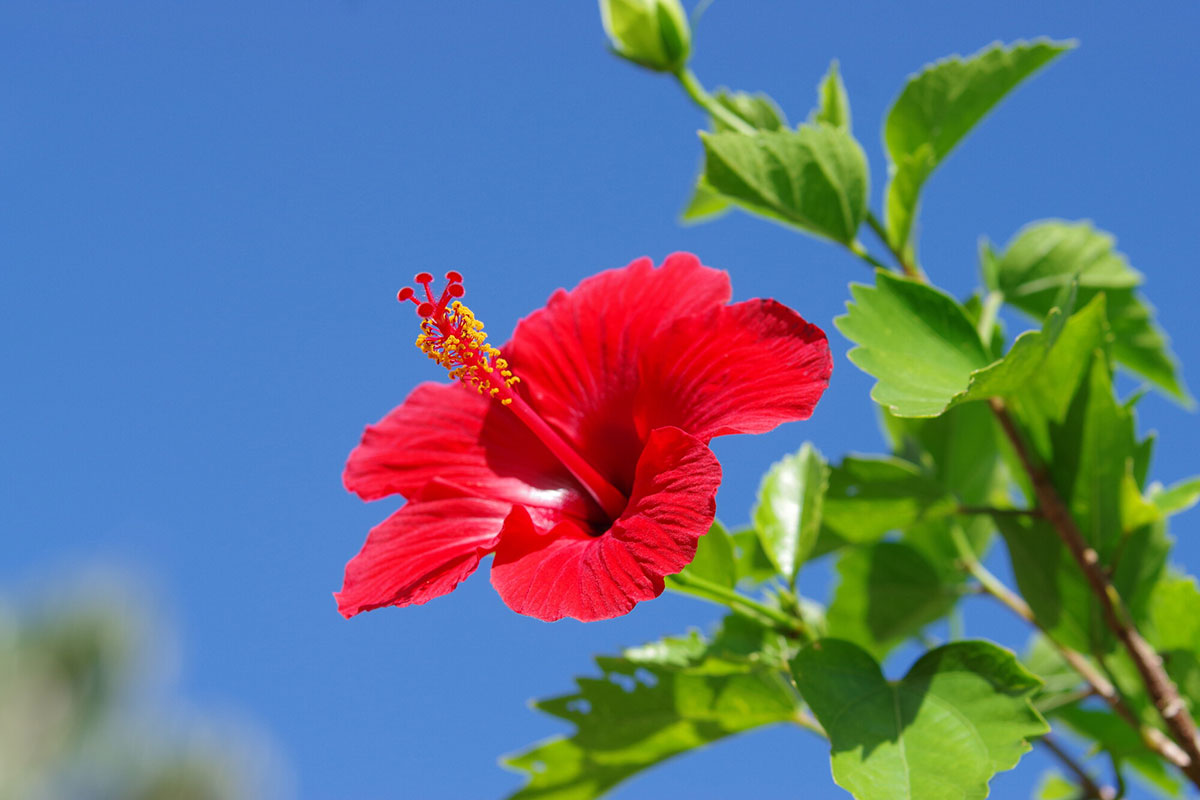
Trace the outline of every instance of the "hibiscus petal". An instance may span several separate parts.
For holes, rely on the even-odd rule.
[[[568,520],[542,532],[520,509],[515,510],[499,541],[490,579],[506,604],[518,612],[549,621],[569,616],[582,621],[605,619],[628,613],[637,602],[657,597],[664,589],[663,577],[681,570],[693,559],[699,537],[709,530],[715,515],[715,497],[721,475],[720,465],[705,443],[674,427],[652,431],[638,462],[628,508],[606,533],[594,537]]]
[[[678,426],[706,442],[717,435],[765,432],[784,422],[808,419],[828,384],[833,362],[824,332],[775,300],[758,299],[719,308],[678,322],[661,334],[643,355],[637,417],[638,430],[650,430],[666,425]]]
[[[412,500],[435,479],[458,485],[470,494],[539,507],[564,509],[583,516],[595,509],[570,473],[508,409],[460,384],[423,383],[381,421],[366,428],[360,445],[351,452],[344,473],[344,486],[368,501],[398,493]]]
[[[627,492],[642,443],[632,426],[631,401],[638,384],[638,354],[649,346],[656,335],[681,317],[713,309],[727,303],[731,292],[727,273],[704,266],[691,254],[677,253],[667,257],[657,270],[648,257],[586,279],[570,292],[558,290],[545,307],[522,319],[503,351],[522,381],[517,387],[539,414],[575,445],[602,474],[621,489]]]
[[[410,502],[370,531],[363,548],[346,566],[342,591],[335,595],[339,611],[347,618],[362,612],[390,605],[401,606],[420,604],[450,592],[476,569],[482,557],[495,548],[512,505],[498,500],[464,496],[461,491],[436,484],[421,499]]]

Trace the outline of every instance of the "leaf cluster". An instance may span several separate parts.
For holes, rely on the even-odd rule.
[[[743,529],[714,524],[687,570],[668,579],[668,587],[726,607],[729,614],[710,638],[694,632],[596,660],[601,677],[578,679],[576,692],[536,704],[576,729],[507,760],[530,780],[515,798],[589,798],[667,758],[764,725],[795,724],[827,739],[834,781],[858,800],[984,798],[990,781],[1039,741],[1064,762],[1064,771],[1045,777],[1041,797],[1112,796],[1124,791],[1126,774],[1172,795],[1200,779],[1200,744],[1185,731],[1193,708],[1200,708],[1200,588],[1170,564],[1169,518],[1200,502],[1200,478],[1165,487],[1147,480],[1154,440],[1136,431],[1137,394],[1122,400],[1113,383],[1119,369],[1185,406],[1193,403],[1169,343],[1141,289],[1145,279],[1116,248],[1115,238],[1088,221],[1032,221],[1000,249],[984,239],[979,252],[979,290],[960,300],[931,284],[917,256],[920,198],[936,169],[1015,87],[1075,45],[1045,39],[992,45],[971,56],[942,59],[908,78],[882,124],[888,168],[881,220],[870,209],[868,159],[853,133],[849,95],[836,61],[818,84],[816,107],[794,127],[766,95],[725,90],[709,94],[685,68],[676,77],[712,120],[700,137],[705,161],[682,218],[696,223],[735,207],[840,246],[873,266],[871,282],[851,284],[847,313],[834,323],[853,346],[848,359],[871,376],[887,447],[829,462],[810,442],[770,467]],[[970,594],[988,595],[1030,625],[1030,648],[1021,658],[993,642],[963,639],[960,603]],[[804,595],[806,565],[831,558],[838,583],[824,604]],[[1007,341],[1001,319],[1009,308],[1035,326]],[[920,653],[904,674],[888,680],[901,644]],[[1017,586],[1008,588],[984,564],[1005,557]],[[884,258],[871,254],[860,239],[864,227],[880,242]],[[1085,743],[1083,751],[1049,737],[1052,728]]]

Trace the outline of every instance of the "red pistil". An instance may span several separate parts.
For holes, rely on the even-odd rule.
[[[460,272],[446,272],[446,286],[436,301],[430,286],[434,279],[430,273],[420,272],[413,280],[423,288],[424,300],[420,299],[414,288],[406,287],[397,292],[397,300],[414,302],[422,331],[414,344],[448,371],[449,376],[495,398],[501,405],[509,408],[583,485],[614,521],[624,510],[628,499],[610,483],[524,401],[513,388],[520,380],[511,370],[499,350],[487,344],[482,322],[459,300],[465,293]]]

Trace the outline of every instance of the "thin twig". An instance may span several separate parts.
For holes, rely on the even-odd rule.
[[[1022,435],[1002,400],[992,397],[989,404],[1017,455],[1032,484],[1039,507],[1079,566],[1098,601],[1105,621],[1129,654],[1155,706],[1175,741],[1186,755],[1189,763],[1180,767],[1193,783],[1200,788],[1200,745],[1195,724],[1174,683],[1165,672],[1162,660],[1136,629],[1125,605],[1100,563],[1098,553],[1089,546],[1059,495],[1048,473],[1028,448]]]
[[[866,222],[895,259],[906,276],[913,278],[920,278],[920,271],[905,256],[902,250],[894,248],[885,228],[872,211],[868,210],[866,216]]]
[[[866,265],[874,269],[881,269],[887,271],[892,271],[889,267],[877,258],[869,253],[856,239],[846,246],[850,252],[864,261]]]
[[[692,101],[712,117],[719,120],[729,128],[744,134],[753,134],[757,132],[756,128],[729,109],[723,105],[706,90],[691,70],[683,66],[678,72],[674,73],[679,83]]]
[[[1147,747],[1175,766],[1186,772],[1191,768],[1192,761],[1182,749],[1158,730],[1145,725],[1120,694],[1114,684],[1083,655],[1059,642],[1042,625],[1024,599],[1011,590],[982,564],[972,550],[963,532],[953,527],[952,534],[962,564],[979,583],[983,592],[997,599],[1019,617],[1042,633],[1063,659],[1085,682],[1091,689],[1090,693],[1102,698],[1118,715],[1138,733]]]
[[[1116,796],[1116,791],[1110,787],[1101,787],[1094,780],[1072,756],[1058,744],[1050,734],[1046,734],[1037,741],[1055,756],[1067,770],[1073,774],[1083,793],[1082,796],[1083,800],[1113,800]]]

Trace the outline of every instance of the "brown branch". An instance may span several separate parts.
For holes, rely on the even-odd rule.
[[[1099,555],[1086,541],[1057,491],[1049,474],[1029,449],[1021,433],[1002,400],[993,397],[989,403],[996,417],[1019,458],[1032,484],[1039,507],[1079,566],[1099,603],[1103,618],[1130,656],[1154,704],[1172,737],[1187,757],[1187,765],[1178,765],[1195,785],[1200,786],[1200,744],[1195,723],[1179,694],[1177,687],[1165,672],[1161,658],[1138,632],[1122,600],[1099,561]]]
[[[1103,699],[1117,715],[1138,732],[1144,744],[1155,753],[1183,771],[1190,769],[1192,761],[1178,745],[1158,730],[1143,724],[1133,709],[1129,706],[1113,683],[1083,655],[1056,640],[1039,621],[1027,603],[981,564],[971,549],[963,533],[956,530],[953,535],[964,567],[978,581],[983,592],[995,598],[1019,617],[1042,633],[1063,659],[1084,681],[1090,688],[1090,693]]]
[[[1050,735],[1046,734],[1038,740],[1041,745],[1051,752],[1076,779],[1083,793],[1082,796],[1083,800],[1114,800],[1116,793],[1111,787],[1100,787],[1074,758],[1061,747]]]

